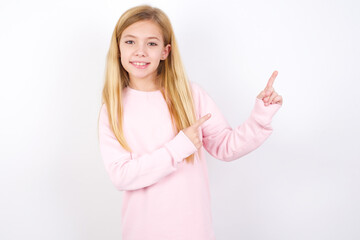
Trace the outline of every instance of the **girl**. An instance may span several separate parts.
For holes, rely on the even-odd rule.
[[[265,89],[257,96],[254,107],[248,119],[237,128],[232,129],[210,96],[198,84],[188,81],[180,57],[173,30],[168,17],[159,9],[144,4],[127,10],[118,20],[113,33],[107,58],[105,82],[102,97],[102,105],[99,115],[99,142],[101,155],[110,178],[117,189],[124,192],[121,223],[123,240],[211,240],[215,239],[212,222],[209,186],[206,161],[204,157],[204,148],[215,158],[225,161],[233,161],[259,147],[272,132],[271,122],[272,118],[282,104],[282,97],[275,92],[272,86],[277,73],[273,73]]]

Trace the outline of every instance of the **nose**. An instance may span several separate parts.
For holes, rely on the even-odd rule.
[[[137,49],[136,50],[135,55],[139,57],[145,57],[146,55],[146,50],[144,45],[143,44],[139,44]]]

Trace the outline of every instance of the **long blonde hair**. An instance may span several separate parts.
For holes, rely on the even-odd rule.
[[[130,80],[128,73],[121,64],[119,44],[122,32],[130,25],[139,21],[150,20],[158,24],[161,29],[163,34],[164,46],[171,44],[171,51],[166,59],[160,61],[157,71],[160,80],[161,92],[167,104],[171,116],[173,129],[175,134],[193,124],[196,120],[194,104],[190,87],[181,59],[174,33],[169,19],[163,11],[157,8],[146,5],[141,5],[129,9],[120,17],[113,32],[107,57],[105,72],[105,80],[102,95],[102,104],[105,103],[108,111],[109,124],[115,136],[123,148],[131,152],[131,149],[127,143],[123,131],[123,107],[121,99],[122,90],[129,85]],[[186,158],[187,163],[194,163],[194,153]]]

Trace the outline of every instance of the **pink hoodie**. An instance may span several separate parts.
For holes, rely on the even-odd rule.
[[[212,223],[211,206],[207,166],[204,152],[204,148],[214,157],[223,161],[233,161],[252,151],[261,145],[272,133],[271,120],[281,105],[277,104],[265,106],[262,100],[256,98],[254,107],[248,119],[236,128],[232,129],[211,97],[196,83],[190,82],[198,119],[208,113],[212,115],[201,127],[203,146],[198,152],[191,140],[181,131],[175,134],[173,130],[169,111],[160,90],[149,92],[140,91],[128,87],[123,90],[124,122],[123,128],[126,139],[133,152],[128,152],[123,149],[110,129],[106,106],[102,106],[100,111],[99,130],[100,152],[110,178],[116,188],[123,193],[122,217],[121,222],[123,240],[215,240]],[[183,159],[187,157],[195,152],[195,165],[187,164]]]

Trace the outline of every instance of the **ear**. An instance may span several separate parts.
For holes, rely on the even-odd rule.
[[[171,46],[169,43],[168,45],[164,47],[161,58],[161,60],[165,60],[169,54],[171,50]]]

